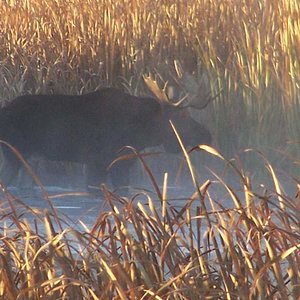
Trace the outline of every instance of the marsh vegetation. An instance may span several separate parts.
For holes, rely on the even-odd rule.
[[[29,207],[4,187],[1,197],[0,294],[3,299],[264,299],[298,299],[300,294],[299,229],[299,176],[300,96],[300,4],[292,0],[265,1],[261,0],[202,0],[154,1],[60,0],[32,1],[5,0],[0,3],[0,97],[5,102],[21,94],[50,93],[78,94],[92,91],[99,87],[110,85],[122,88],[135,95],[147,94],[143,79],[144,74],[153,73],[162,87],[167,80],[179,97],[199,89],[217,96],[200,117],[213,134],[215,147],[228,158],[236,157],[230,162],[212,148],[204,148],[197,155],[207,154],[224,163],[236,179],[234,187],[228,183],[226,174],[212,171],[209,179],[202,175],[197,177],[198,167],[190,163],[188,153],[183,149],[185,160],[190,169],[192,190],[179,210],[168,198],[167,179],[162,190],[151,175],[154,194],[140,194],[122,198],[103,187],[105,208],[99,208],[99,214],[90,227],[81,222],[81,228],[73,225],[56,211],[46,190],[41,186],[48,209],[43,211]],[[184,84],[178,79],[175,61],[179,62],[186,74]],[[221,187],[223,194],[214,197],[215,186]],[[278,177],[284,172],[288,172],[282,186]],[[232,205],[224,207],[224,199],[231,201]],[[252,181],[256,173],[260,173],[259,180]],[[284,186],[287,181],[292,185],[287,191]],[[252,148],[264,152],[249,151],[245,148]]]

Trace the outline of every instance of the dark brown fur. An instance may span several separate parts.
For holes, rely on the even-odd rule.
[[[107,167],[116,157],[119,150],[124,146],[132,146],[138,150],[163,144],[167,151],[178,152],[179,148],[169,123],[169,119],[173,120],[186,144],[193,145],[203,143],[208,145],[211,141],[211,136],[207,129],[188,116],[182,116],[181,110],[170,107],[162,107],[155,99],[148,97],[135,97],[113,88],[105,88],[98,91],[83,95],[29,95],[18,97],[12,101],[0,111],[0,139],[6,141],[14,146],[27,158],[35,154],[41,155],[50,160],[78,162],[87,164],[89,184],[98,184],[106,180]],[[3,147],[3,152],[13,171],[9,177],[15,177],[21,164],[7,147]],[[132,161],[123,162],[123,170],[112,175],[114,185],[125,184],[127,176],[119,175],[127,170]],[[5,169],[0,172],[0,178],[7,183],[13,178],[5,178]]]

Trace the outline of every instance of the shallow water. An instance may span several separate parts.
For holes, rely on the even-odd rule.
[[[80,187],[75,188],[52,186],[45,186],[44,188],[47,193],[46,197],[38,186],[34,186],[30,188],[21,188],[11,187],[8,189],[14,204],[22,216],[26,215],[29,220],[33,220],[35,216],[28,214],[26,207],[39,210],[41,218],[45,215],[45,211],[52,212],[52,207],[66,226],[82,228],[82,223],[91,228],[95,223],[100,213],[106,211],[110,211],[111,209],[102,192],[100,192],[96,195],[87,193],[84,188]],[[153,186],[143,183],[145,189],[130,187],[128,194],[121,190],[116,192],[116,198],[113,202],[121,211],[122,203],[117,198],[120,196],[128,195],[126,201],[132,200],[134,204],[140,203],[147,205],[149,196],[156,206],[159,212],[161,207],[159,198]],[[212,210],[210,199],[212,199],[216,205],[214,209],[221,210],[224,208],[233,208],[235,205],[228,191],[223,185],[213,179],[209,188],[209,198],[207,194],[204,199],[208,210]],[[168,186],[166,198],[169,205],[173,207],[179,211],[192,197],[195,192],[195,188],[187,181],[180,185],[172,186]],[[245,196],[241,182],[234,181],[231,185],[232,190],[243,204]],[[1,208],[5,208],[1,214],[2,216],[11,209],[7,200],[7,196],[0,194],[1,203]],[[192,213],[195,215],[197,208],[202,206],[199,196],[195,195],[192,204]],[[254,189],[259,194],[264,194],[261,187],[261,191]],[[159,186],[161,193],[163,188]]]
[[[100,213],[111,209],[102,192],[96,195],[87,193],[84,189],[76,188],[78,189],[63,188],[55,186],[46,186],[45,189],[47,195],[43,194],[40,188],[36,187],[32,189],[21,189],[13,187],[9,188],[8,190],[15,206],[22,216],[26,215],[29,220],[33,220],[34,216],[28,214],[28,208],[26,211],[25,206],[31,209],[37,209],[42,217],[47,210],[51,214],[53,206],[58,216],[62,219],[64,224],[74,227],[81,226],[81,221],[89,228],[94,225]],[[196,190],[191,186],[186,185],[184,186],[169,186],[167,189],[167,194],[166,198],[169,205],[175,208],[179,211],[191,198]],[[160,212],[160,202],[159,198],[155,192],[153,187],[150,186],[145,189],[134,189],[131,187],[125,201],[132,200],[136,204],[139,202],[145,205],[148,205],[149,196]],[[124,195],[121,190],[116,193],[116,198],[112,203],[121,209],[122,204],[118,198]],[[197,207],[201,206],[200,199],[196,196],[194,201],[192,201],[192,210],[195,214]],[[9,208],[8,197],[2,194],[2,208]],[[232,205],[228,197],[223,197],[222,204],[228,207]],[[211,192],[212,198],[218,198],[217,191]],[[206,198],[207,206],[209,201]],[[161,192],[163,187],[159,187]]]

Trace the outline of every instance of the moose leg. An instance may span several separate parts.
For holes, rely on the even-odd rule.
[[[20,167],[20,162],[19,160],[14,154],[10,153],[5,153],[8,151],[5,151],[0,145],[0,182],[6,186],[10,184],[16,177],[18,173],[18,171]]]
[[[114,188],[119,192],[123,194],[128,194],[129,187],[130,181],[130,170],[134,162],[135,161],[131,159],[129,160],[125,160],[118,162],[117,162],[111,167],[110,172],[112,183]]]
[[[107,183],[107,173],[106,168],[107,167],[102,164],[98,163],[91,163],[87,164],[87,173],[86,184],[88,191],[92,192],[92,193],[96,192],[97,193],[100,189],[101,184],[106,183]]]

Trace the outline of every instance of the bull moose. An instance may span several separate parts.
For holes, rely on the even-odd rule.
[[[87,183],[93,186],[106,181],[107,167],[117,156],[120,149],[125,146],[129,145],[139,150],[162,144],[167,152],[176,152],[180,150],[175,136],[172,131],[169,122],[170,118],[177,127],[185,143],[191,145],[211,143],[211,136],[208,130],[189,116],[183,116],[180,109],[162,104],[151,97],[136,97],[114,88],[103,88],[94,92],[82,95],[26,95],[15,98],[0,110],[0,140],[5,141],[17,149],[26,159],[36,154],[48,160],[78,162],[87,165]],[[1,143],[0,150],[0,181],[6,185],[10,184],[16,176],[21,165],[20,161],[7,145]],[[111,177],[114,186],[126,185],[128,178],[127,171],[133,159],[120,162],[121,171],[112,172]]]

